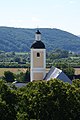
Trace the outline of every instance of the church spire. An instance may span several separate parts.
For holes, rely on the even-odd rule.
[[[41,34],[39,30],[38,29],[35,33],[35,40],[31,47],[31,70],[30,68],[31,72],[30,74],[31,80],[31,81],[36,80],[43,80],[45,76],[46,72],[46,49],[44,44],[41,40]]]
[[[35,40],[37,41],[41,41],[41,34],[39,30],[37,30],[35,34]]]

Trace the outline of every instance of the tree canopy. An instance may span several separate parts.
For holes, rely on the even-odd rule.
[[[80,81],[78,80],[77,80],[71,84],[67,83],[65,83],[57,79],[52,80],[48,81],[36,81],[27,83],[27,85],[23,87],[19,88],[15,88],[9,85],[3,81],[0,81],[0,116],[0,120],[10,120],[8,119],[15,120],[29,120],[33,119],[38,120],[79,120],[80,118]]]
[[[27,119],[32,119],[49,120],[49,119],[51,120],[55,119],[56,120],[64,120],[62,119],[69,120],[78,120],[80,117],[80,112],[79,114],[80,106],[80,88],[77,89],[74,85],[71,85],[67,83],[63,83],[63,82],[56,79],[55,80],[47,81],[49,82],[43,81],[32,82],[28,84],[27,85],[27,86],[20,89],[20,92],[22,92],[22,99],[19,100],[23,101],[19,104],[21,104],[20,111],[20,115],[22,114],[23,116],[23,110],[25,114],[26,112],[27,114],[25,115],[29,118]],[[24,107],[22,106],[24,103]],[[25,105],[28,104],[28,106]]]

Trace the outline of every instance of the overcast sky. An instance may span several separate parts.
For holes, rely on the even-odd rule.
[[[80,0],[0,0],[0,26],[18,27],[25,28],[38,28],[36,27],[43,28],[56,28],[70,32],[76,35],[80,35]]]

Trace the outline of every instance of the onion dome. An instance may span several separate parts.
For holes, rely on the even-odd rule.
[[[43,42],[41,41],[36,41],[32,44],[31,48],[40,49],[45,49],[45,46]]]

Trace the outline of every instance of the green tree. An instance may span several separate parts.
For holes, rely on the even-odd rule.
[[[24,75],[24,82],[30,82],[30,71],[28,70],[26,70],[26,73]]]
[[[76,79],[72,81],[73,85],[76,87],[80,88],[80,79]]]
[[[63,71],[67,76],[68,74],[68,77],[72,80],[75,72],[74,68],[73,68],[69,66],[69,67],[63,69]]]
[[[17,95],[16,91],[12,90],[8,85],[7,87],[7,83],[3,82],[5,81],[0,80],[0,120],[16,120],[17,110],[18,105],[17,107],[17,103],[18,99],[17,101]]]
[[[23,87],[14,89],[14,88],[6,84],[9,84],[4,81],[0,80],[0,120],[33,120],[31,119],[40,120],[79,120],[80,118],[80,81],[78,80],[73,81],[73,83],[71,84],[62,82],[61,80],[56,79],[52,79],[49,81],[36,81],[27,83],[27,85]]]
[[[20,96],[22,96],[19,103],[19,114],[21,113],[22,115],[20,116],[25,116],[24,112],[25,113],[27,113],[26,115],[26,119],[29,118],[27,119],[46,120],[64,120],[79,120],[80,118],[80,89],[77,88],[73,85],[68,84],[56,79],[54,79],[54,80],[47,81],[49,82],[43,81],[31,82],[26,85],[28,86],[19,89]]]
[[[8,82],[13,82],[15,78],[13,73],[9,71],[5,71],[4,74],[4,79]]]
[[[19,63],[21,60],[21,58],[20,57],[16,57],[14,60],[14,61]]]
[[[15,79],[19,82],[30,82],[30,71],[27,70],[25,73],[21,72],[20,73],[20,74],[15,75]]]

